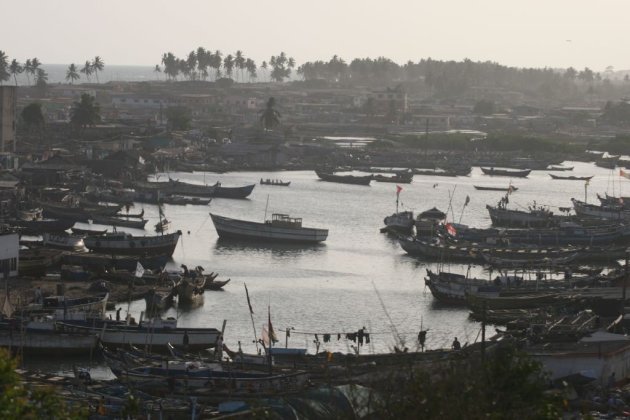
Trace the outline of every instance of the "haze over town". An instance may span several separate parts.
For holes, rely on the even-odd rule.
[[[344,1],[325,0],[309,3],[280,0],[270,4],[251,1],[233,2],[138,0],[132,2],[120,0],[91,2],[89,7],[81,0],[38,2],[36,10],[27,2],[4,2],[0,9],[21,19],[6,19],[0,27],[3,51],[23,62],[26,57],[37,56],[45,63],[66,64],[96,55],[106,57],[109,64],[155,65],[165,50],[183,54],[197,45],[228,51],[242,50],[259,62],[277,50],[284,50],[299,63],[338,55],[348,61],[354,58],[385,56],[399,63],[429,57],[440,60],[494,61],[508,66],[529,67],[578,68],[589,67],[600,72],[610,65],[618,70],[630,68],[630,34],[627,30],[627,18],[630,14],[630,3],[622,0],[607,0],[596,3],[562,0],[505,1],[499,0],[432,2],[401,0],[387,2],[350,0]],[[31,28],[37,28],[37,36],[25,36],[25,23]]]

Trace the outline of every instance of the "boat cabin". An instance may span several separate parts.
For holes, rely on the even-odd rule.
[[[271,221],[266,221],[267,224],[270,224],[275,227],[299,228],[303,227],[302,226],[302,218],[292,218],[285,214],[273,214]]]

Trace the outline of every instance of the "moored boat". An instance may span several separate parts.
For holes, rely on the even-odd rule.
[[[488,191],[494,191],[513,192],[518,190],[518,188],[513,186],[503,187],[482,186],[474,185],[475,190]]]
[[[548,174],[552,179],[557,180],[572,180],[583,181],[587,181],[593,178],[593,176],[561,176],[552,174]]]
[[[494,176],[522,177],[522,178],[526,177],[530,174],[531,170],[527,169],[523,170],[499,169],[492,167],[488,168],[484,167],[481,167],[481,170],[484,174]]]
[[[413,172],[403,172],[390,176],[388,176],[379,174],[373,175],[373,179],[378,182],[401,183],[411,183],[413,179]]]
[[[326,241],[328,234],[328,229],[323,229],[302,227],[302,218],[291,218],[287,215],[283,214],[273,214],[272,219],[262,223],[241,220],[229,218],[210,213],[213,222],[218,234],[222,238],[232,238],[256,240],[269,241],[312,243]]]
[[[290,181],[286,182],[276,179],[262,179],[261,177],[260,182],[261,185],[282,186],[290,186],[291,182]]]
[[[369,186],[371,181],[374,179],[372,175],[365,176],[343,175],[336,175],[332,173],[315,170],[317,176],[323,181],[341,183],[359,185]]]
[[[127,233],[121,232],[106,233],[105,235],[97,237],[88,237],[84,239],[85,246],[91,251],[111,254],[134,255],[146,256],[149,255],[163,255],[172,256],[182,231],[177,232],[169,234],[154,236],[134,236]]]
[[[57,248],[62,249],[74,251],[84,250],[85,248],[83,238],[83,236],[65,234],[61,234],[43,233],[43,245],[47,247]]]

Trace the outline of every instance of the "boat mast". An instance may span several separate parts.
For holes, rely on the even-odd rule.
[[[267,196],[265,211],[263,222],[263,223],[266,222],[266,216],[268,208],[269,200],[269,193]]]

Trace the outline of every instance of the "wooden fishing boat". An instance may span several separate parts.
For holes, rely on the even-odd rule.
[[[60,257],[63,264],[77,265],[87,267],[93,270],[106,270],[110,269],[130,271],[135,271],[139,262],[145,269],[154,270],[162,270],[171,256],[164,255],[143,256],[116,255],[92,252],[88,253],[71,253],[65,253]]]
[[[141,209],[143,210],[139,213],[136,213],[120,212],[115,215],[116,217],[125,218],[135,218],[142,219],[144,215],[144,209]]]
[[[96,335],[80,333],[67,333],[56,329],[55,323],[51,322],[44,328],[31,323],[24,325],[18,321],[9,320],[4,322],[0,322],[0,346],[18,352],[30,355],[41,355],[46,356],[59,355],[63,356],[70,355],[89,355],[96,345],[97,339]]]
[[[547,171],[571,171],[575,168],[573,167],[566,167],[558,165],[551,165],[546,168]]]
[[[494,176],[522,177],[522,178],[526,177],[530,174],[531,170],[529,169],[521,170],[499,169],[492,167],[489,168],[483,167],[480,168],[484,174]]]
[[[231,238],[255,240],[268,241],[313,243],[325,241],[328,235],[328,229],[311,228],[302,227],[302,218],[291,218],[287,215],[283,214],[273,214],[272,219],[262,223],[253,222],[229,218],[210,213],[213,223],[218,234],[222,238]]]
[[[570,180],[585,181],[589,180],[593,178],[593,176],[561,176],[552,174],[548,174],[552,179],[557,180]]]
[[[494,256],[484,253],[481,254],[485,262],[495,267],[515,267],[519,268],[526,267],[555,267],[568,265],[575,261],[578,257],[580,253],[576,252],[571,254],[553,257],[531,258],[505,258]]]
[[[578,216],[584,217],[588,217],[611,220],[630,220],[630,210],[626,210],[622,205],[601,205],[599,206],[586,203],[575,199],[571,199],[575,211]]]
[[[247,185],[242,187],[226,187],[222,186],[218,181],[214,186],[214,191],[210,197],[217,198],[245,199],[251,194],[256,184]]]
[[[93,223],[97,224],[106,225],[138,229],[143,229],[148,221],[144,219],[140,220],[133,220],[125,219],[117,217],[99,216],[93,216],[91,219]]]
[[[315,170],[317,176],[323,181],[341,183],[359,185],[369,186],[371,181],[373,180],[373,175],[364,176],[342,175],[336,175],[332,173]]]
[[[14,220],[7,222],[10,226],[18,228],[22,234],[39,235],[43,233],[57,233],[62,232],[70,228],[75,224],[75,220],[61,219],[43,219],[39,220]]]
[[[122,232],[118,232],[108,233],[99,237],[88,237],[84,239],[85,246],[91,251],[111,254],[134,255],[144,256],[151,255],[163,255],[172,256],[182,231],[169,234],[154,236],[135,236]]]
[[[43,233],[43,245],[47,247],[56,248],[74,251],[84,250],[85,248],[83,238],[83,236],[71,235],[67,234],[61,234]]]
[[[72,227],[71,230],[74,234],[78,235],[89,236],[101,236],[107,233],[108,231],[107,229],[101,230],[95,230],[76,228]]]
[[[64,205],[61,203],[39,202],[43,209],[43,213],[45,217],[60,219],[86,220],[93,215],[104,216],[113,216],[118,213],[121,207],[120,205],[114,206],[89,206],[73,207]]]
[[[65,296],[53,296],[45,297],[41,303],[31,303],[20,308],[19,311],[26,314],[43,313],[51,314],[59,311],[63,317],[67,317],[71,314],[89,315],[96,318],[103,318],[105,313],[109,294],[107,293],[103,295],[78,298],[69,298]]]
[[[392,176],[388,176],[377,174],[373,175],[373,179],[378,182],[401,183],[411,183],[413,179],[413,173],[409,172],[410,173],[399,173]]]
[[[162,203],[174,205],[189,205],[187,204],[196,205],[206,205],[211,202],[212,198],[188,197],[180,195],[170,195],[159,198]]]
[[[474,185],[475,190],[490,191],[498,191],[509,192],[507,191],[513,192],[518,190],[518,188],[513,186],[503,187],[482,186]]]
[[[232,279],[228,279],[224,281],[217,281],[213,279],[205,282],[204,286],[205,290],[215,291],[222,290],[224,286],[228,284],[231,280]]]
[[[66,321],[60,322],[66,331],[87,333],[96,335],[105,346],[112,348],[134,345],[143,347],[147,346],[157,352],[168,352],[167,346],[169,343],[177,349],[185,349],[189,351],[197,351],[214,347],[221,332],[215,328],[190,328],[178,327],[176,319],[169,318],[165,319],[153,319],[142,322],[137,325],[127,325],[123,322],[106,321],[92,321],[88,322],[72,321]]]
[[[485,205],[488,211],[491,219],[494,226],[509,227],[542,227],[555,226],[559,224],[563,217],[554,215],[554,213],[545,207],[539,207],[531,208],[527,211],[508,209],[504,207]],[[568,217],[563,218],[568,219]]]
[[[291,182],[290,181],[286,182],[280,181],[282,180],[272,179],[262,179],[261,177],[260,182],[261,185],[280,186],[290,186]]]

